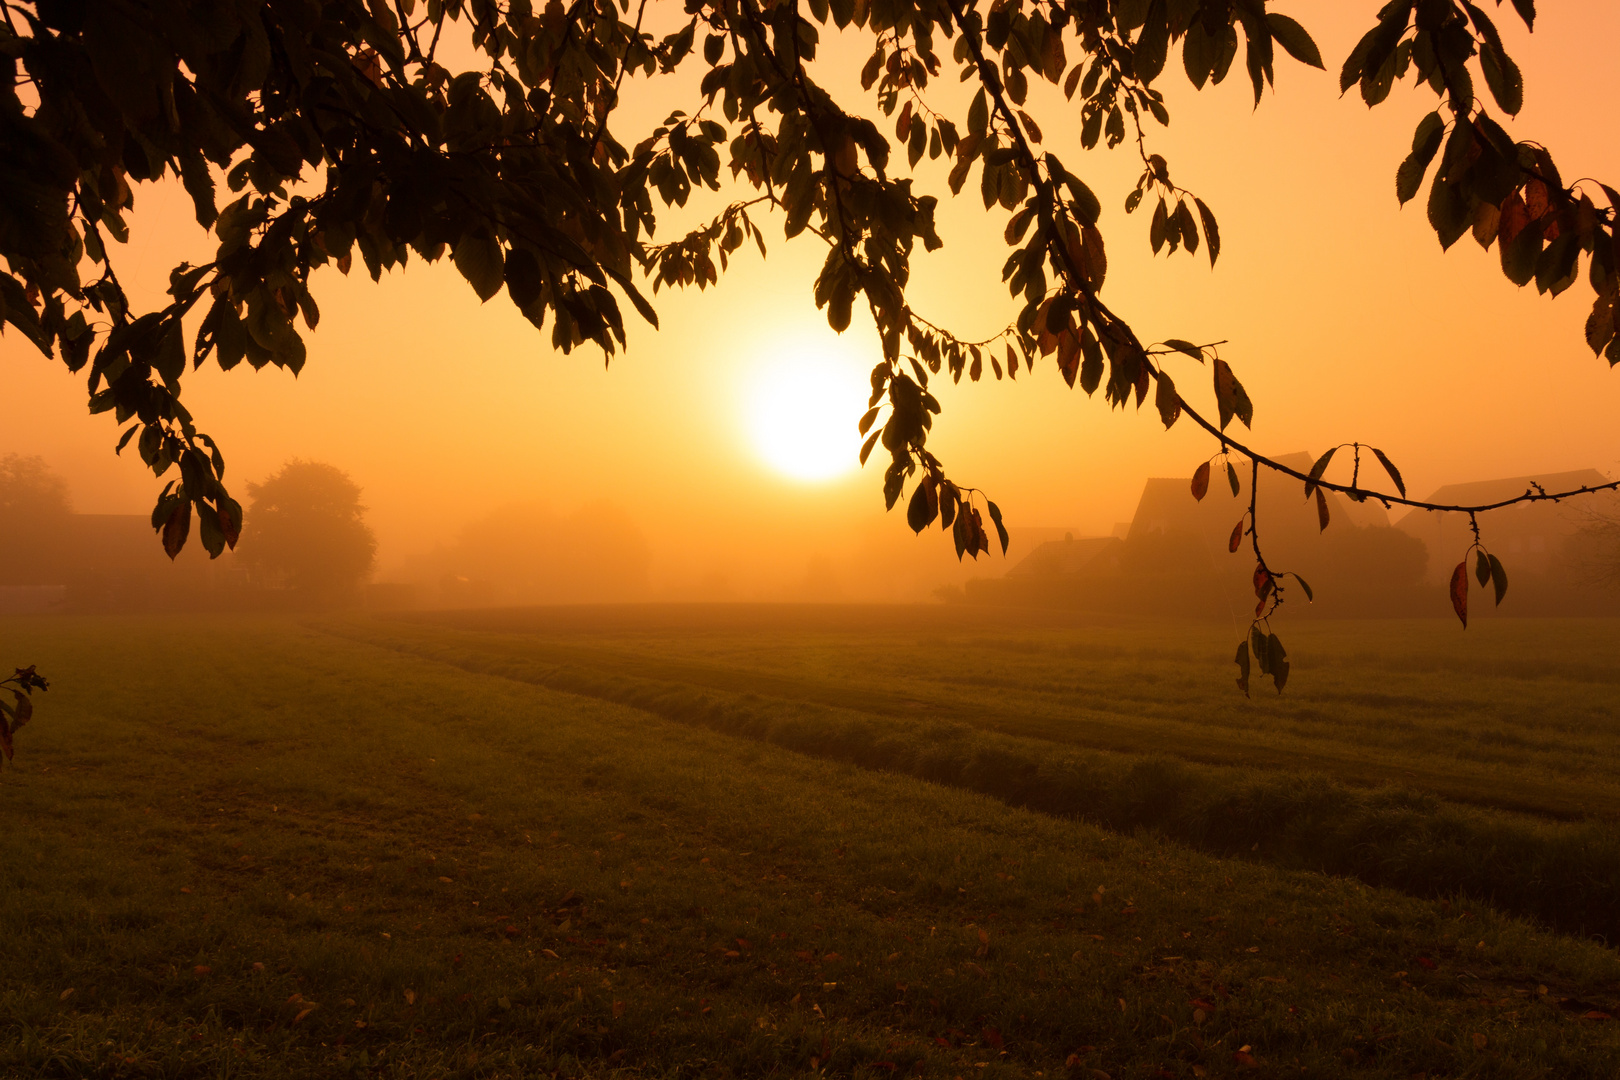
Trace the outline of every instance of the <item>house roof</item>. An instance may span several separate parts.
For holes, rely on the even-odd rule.
[[[1476,505],[1509,499],[1531,490],[1533,485],[1540,485],[1545,491],[1554,492],[1603,485],[1611,482],[1610,478],[1595,469],[1588,468],[1563,472],[1537,474],[1493,480],[1475,481],[1442,486],[1426,497],[1423,501],[1448,505]],[[1414,510],[1398,519],[1397,524],[1404,523],[1420,511]]]
[[[1090,568],[1101,568],[1098,564],[1106,559],[1109,553],[1116,551],[1123,543],[1118,537],[1098,537],[1077,539],[1071,533],[1062,540],[1052,540],[1040,545],[1007,572],[1008,577],[1046,577],[1069,576],[1081,573]]]

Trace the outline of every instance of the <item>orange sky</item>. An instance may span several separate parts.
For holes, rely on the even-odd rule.
[[[912,538],[899,514],[883,515],[878,467],[814,485],[786,478],[763,462],[742,416],[749,389],[786,351],[869,368],[877,346],[859,322],[840,341],[826,328],[809,295],[821,255],[814,242],[783,243],[778,221],[769,261],[744,256],[710,292],[659,296],[662,332],[634,325],[630,350],[605,370],[598,353],[555,354],[500,295],[484,307],[446,264],[372,282],[323,270],[316,291],[324,315],[303,374],[204,371],[189,377],[185,397],[203,429],[221,438],[237,492],[295,454],[334,462],[361,483],[380,542],[380,577],[500,503],[541,500],[563,513],[594,500],[617,504],[648,533],[660,595],[692,595],[700,582],[724,581],[731,596],[792,595],[814,559],[843,577],[846,596],[914,594],[951,575],[946,537]],[[1375,0],[1309,3],[1278,4],[1312,30],[1331,73],[1279,62],[1279,90],[1255,110],[1242,74],[1200,95],[1175,71],[1163,78],[1173,122],[1150,136],[1178,183],[1200,194],[1219,216],[1225,252],[1213,273],[1204,257],[1151,258],[1145,212],[1128,219],[1120,207],[1140,168],[1130,151],[1079,151],[1078,117],[1049,86],[1033,94],[1048,141],[1102,198],[1111,266],[1104,296],[1148,338],[1230,339],[1223,350],[1256,401],[1255,444],[1279,454],[1358,438],[1389,450],[1417,494],[1456,481],[1585,467],[1620,470],[1614,427],[1620,380],[1581,343],[1590,290],[1583,280],[1556,302],[1513,287],[1469,238],[1443,256],[1418,202],[1396,208],[1393,173],[1433,96],[1401,88],[1377,111],[1337,94],[1335,70],[1379,6]],[[1120,413],[1065,387],[1049,362],[1028,379],[947,389],[935,447],[958,478],[990,490],[1014,526],[1061,526],[1098,534],[1130,516],[1145,476],[1186,474],[1214,448],[1187,423],[1166,434],[1152,411]],[[1508,130],[1551,146],[1564,175],[1620,178],[1620,152],[1603,108],[1620,94],[1611,43],[1620,38],[1620,4],[1589,0],[1546,5],[1532,37],[1505,8],[1499,20],[1527,79],[1526,109]],[[14,404],[0,433],[0,452],[40,453],[68,477],[81,511],[146,512],[156,485],[135,459],[114,459],[112,422],[85,415],[81,382],[10,335],[0,342],[0,368]],[[991,334],[1016,312],[1000,283],[1002,212],[983,213],[974,182],[952,203],[940,171],[923,164],[921,184],[946,197],[938,216],[946,250],[917,260],[912,303],[969,337]],[[122,278],[158,290],[176,257],[206,255],[186,203],[173,192],[141,191],[132,249],[118,253]],[[867,48],[857,37],[826,49],[823,81],[850,87]],[[622,138],[670,102],[663,86],[628,100]],[[1204,388],[1204,376],[1177,371],[1180,386]],[[863,398],[848,403],[852,445]],[[892,585],[873,580],[877,565],[896,570]]]

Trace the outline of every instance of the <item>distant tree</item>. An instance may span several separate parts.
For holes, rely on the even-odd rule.
[[[64,517],[72,511],[66,482],[48,466],[42,457],[11,453],[0,459],[0,519],[9,526],[18,524],[29,518],[43,517],[54,518]]]
[[[1609,590],[1620,589],[1620,499],[1606,497],[1575,511],[1575,531],[1569,542],[1574,564],[1587,583]]]
[[[270,583],[296,590],[312,600],[327,601],[350,595],[369,575],[374,565],[376,544],[373,532],[364,520],[365,507],[360,504],[361,489],[343,472],[330,464],[293,459],[263,482],[247,484],[253,518],[239,550],[244,561]]]
[[[0,460],[0,585],[34,585],[50,583],[47,579],[60,554],[71,510],[66,483],[38,456],[25,457],[12,453]]]
[[[25,457],[12,453],[0,460],[0,584],[22,585],[43,583],[41,572],[48,564],[55,542],[61,535],[71,510],[65,480],[50,470],[41,456]],[[31,667],[16,669],[14,675],[0,681],[0,758],[8,762],[13,758],[15,732],[29,722],[33,714],[32,691],[49,689],[46,681]]]
[[[1170,118],[1162,85],[1175,47],[1194,88],[1224,81],[1239,56],[1258,105],[1281,52],[1319,69],[1323,58],[1302,25],[1256,0],[690,0],[683,6],[592,0],[329,0],[319,3],[164,0],[1,0],[0,50],[13,63],[0,114],[0,317],[76,372],[89,367],[90,410],[112,413],[157,475],[179,465],[152,515],[172,556],[196,518],[210,554],[236,542],[243,514],[223,484],[224,459],[178,398],[187,362],[302,368],[306,349],[296,321],[316,327],[313,272],[330,263],[346,275],[357,256],[373,279],[410,258],[450,259],[483,301],[501,291],[564,352],[589,340],[611,356],[626,340],[620,298],[657,325],[642,285],[707,287],[746,241],[766,246],[757,218],[775,212],[788,238],[804,235],[827,249],[813,299],[840,332],[862,300],[879,331],[862,462],[882,442],[885,503],[895,506],[910,483],[909,524],[950,529],[959,558],[1008,542],[998,506],[950,477],[927,443],[938,405],[929,377],[1012,377],[1048,356],[1066,381],[1119,407],[1152,405],[1166,427],[1185,418],[1210,434],[1220,466],[1244,461],[1353,498],[1481,515],[1494,506],[1435,506],[1410,498],[1391,459],[1362,445],[1305,473],[1249,448],[1227,431],[1254,411],[1242,383],[1217,350],[1162,331],[1141,334],[1100,297],[1108,270],[1098,196],[1043,141],[1042,128],[1078,121],[1083,146],[1127,147],[1143,164],[1125,211],[1145,211],[1153,251],[1221,253],[1215,211],[1175,182],[1148,138]],[[1584,257],[1594,301],[1584,335],[1594,352],[1620,362],[1616,188],[1585,179],[1565,182],[1542,143],[1515,140],[1496,118],[1520,112],[1524,83],[1491,16],[1474,0],[1389,0],[1342,66],[1339,85],[1377,106],[1407,77],[1437,95],[1394,179],[1399,201],[1415,198],[1432,168],[1427,219],[1446,248],[1467,234],[1497,251],[1509,280],[1556,294],[1576,283]],[[934,195],[915,192],[909,172],[925,156],[953,160],[948,187],[957,195],[975,175],[985,210],[1006,216],[1004,280],[1020,307],[1013,325],[975,341],[921,314],[906,299],[914,249],[938,249]],[[219,244],[211,262],[175,267],[164,307],[136,311],[113,269],[107,237],[123,242],[135,184],[177,176]],[[621,140],[615,111],[624,81],[695,70],[697,90],[651,130]],[[820,34],[830,26],[868,36],[872,49],[860,77],[876,108],[850,110],[816,79]],[[1255,622],[1238,662],[1277,643],[1267,621],[1298,579],[1267,564],[1254,498],[1232,545],[1247,538],[1254,557]],[[661,212],[725,181],[736,196],[717,216],[683,235],[653,243]],[[1507,577],[1477,542],[1452,577],[1452,601],[1466,625],[1469,564],[1502,595]],[[1075,111],[1030,115],[1029,84],[1042,78],[1061,88]],[[949,115],[927,89],[944,71],[968,85],[966,110]],[[446,38],[471,41],[474,62],[451,68]],[[1362,484],[1363,456],[1387,474],[1394,490]],[[1511,0],[1520,21],[1533,28],[1535,0]],[[642,28],[648,14],[675,23],[662,37]],[[1191,376],[1211,379],[1208,393],[1189,396]],[[1512,502],[1567,496],[1533,489]],[[235,197],[219,207],[220,178]]]

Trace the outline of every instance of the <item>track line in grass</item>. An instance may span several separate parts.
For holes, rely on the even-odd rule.
[[[0,1071],[6,1075],[293,1076],[896,1076],[1230,1076],[1251,1057],[1263,1075],[1390,1078],[1428,1075],[1609,1077],[1620,1064],[1620,1031],[1567,1006],[1620,1004],[1620,963],[1611,952],[1546,934],[1483,910],[1449,909],[1348,882],[1213,859],[1149,837],[1127,837],[1011,809],[981,796],[744,742],[626,708],[265,623],[165,621],[58,624],[34,637],[57,671],[50,724],[34,729],[27,760],[0,788],[10,827],[0,833],[0,919],[27,932],[0,936]],[[224,857],[235,840],[269,870],[249,889]]]
[[[1217,854],[1352,876],[1424,897],[1461,893],[1570,933],[1620,939],[1620,830],[1605,823],[1560,823],[1455,805],[1400,789],[1358,790],[1317,775],[1190,764],[1171,758],[1119,755],[1074,747],[1044,747],[1034,740],[932,720],[905,719],[721,691],[548,662],[546,649],[535,655],[483,648],[484,642],[460,636],[441,641],[429,633],[397,635],[388,626],[332,626],[333,631],[460,668],[640,708],[654,715],[868,768],[888,769],[987,794],[1013,805],[1124,830],[1147,828]]]
[[[423,640],[456,638],[483,655],[598,672],[606,676],[644,679],[731,694],[748,694],[903,719],[922,717],[1024,737],[1127,754],[1167,755],[1202,764],[1321,773],[1343,783],[1372,788],[1391,783],[1431,793],[1452,802],[1570,821],[1590,819],[1620,820],[1620,789],[1565,775],[1555,782],[1503,784],[1500,768],[1462,760],[1424,761],[1362,746],[1335,746],[1320,740],[1283,742],[1180,720],[1126,716],[1087,704],[1069,703],[1060,715],[1027,710],[1010,710],[985,700],[966,705],[914,687],[901,694],[862,682],[859,671],[837,681],[668,657],[620,647],[561,642],[539,637],[514,637],[466,629],[455,622],[448,633],[426,619],[374,621],[375,630],[334,631],[395,637],[407,648],[413,632]]]

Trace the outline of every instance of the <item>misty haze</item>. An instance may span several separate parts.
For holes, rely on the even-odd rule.
[[[109,1078],[1191,1080],[1218,1077],[1613,1080],[1620,1067],[1620,141],[1613,139],[1620,7],[1598,1],[855,0],[639,2],[0,0],[0,366],[0,746],[0,1076]]]

